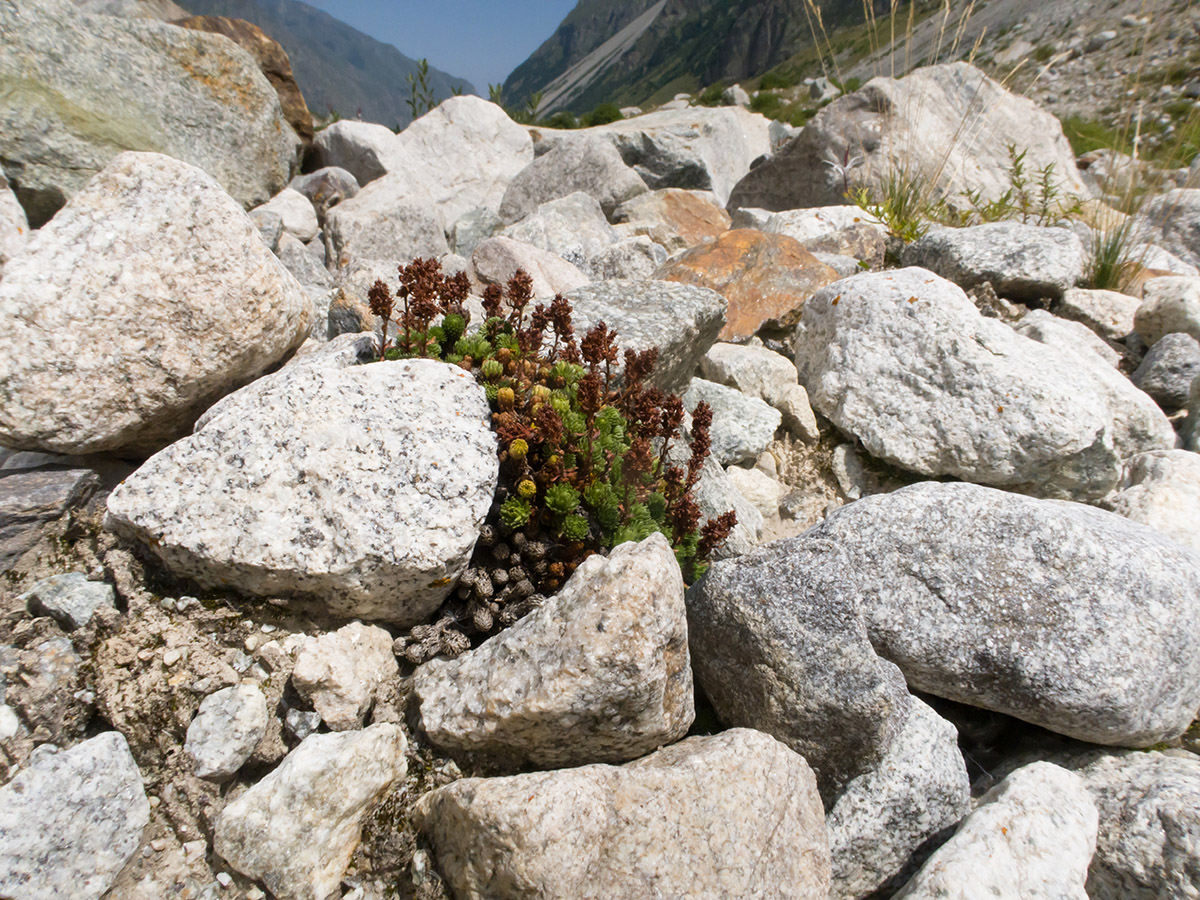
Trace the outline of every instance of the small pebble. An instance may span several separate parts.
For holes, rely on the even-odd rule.
[[[246,891],[246,900],[264,900],[265,894],[258,888],[253,886]]]
[[[177,609],[176,602],[173,598],[166,597],[159,604],[162,609],[168,611],[174,611]]]
[[[168,843],[165,839],[159,838],[160,839],[155,839],[150,842],[150,847],[156,852],[162,852],[167,849]]]
[[[148,799],[149,804],[152,809],[157,809],[161,804],[161,798],[156,795],[151,795]]]
[[[137,652],[137,657],[139,660],[144,662],[149,661],[154,658],[154,651],[148,649],[144,649]]]
[[[229,887],[233,881],[232,877],[227,872],[220,872],[215,876],[218,883],[223,887]]]
[[[263,624],[261,627],[261,631],[267,634],[272,633],[277,630],[276,626],[269,624]]]
[[[165,652],[163,656],[163,664],[169,667],[173,666],[183,657],[183,651],[176,649],[170,649]]]
[[[244,647],[247,652],[254,652],[259,645],[259,635],[253,634],[248,636],[244,641]]]

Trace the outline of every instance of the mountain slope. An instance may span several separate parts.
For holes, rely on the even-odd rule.
[[[244,19],[259,26],[286,49],[297,81],[314,115],[322,116],[334,111],[347,118],[360,114],[366,120],[391,126],[408,123],[412,118],[407,103],[411,93],[405,76],[417,73],[417,64],[391,45],[376,40],[323,12],[296,0],[183,0],[182,5],[192,14],[225,16]],[[469,93],[474,90],[470,83],[430,67],[430,82],[438,101],[450,95],[456,86]]]
[[[581,0],[552,37],[508,77],[504,91],[510,102],[519,102],[536,90],[546,91],[544,112],[564,109],[583,113],[600,102],[639,103],[663,91],[692,90],[722,80],[739,80],[758,75],[812,43],[806,0],[638,0],[624,5],[611,0]],[[831,26],[862,14],[862,0],[820,0],[825,22]],[[628,33],[635,22],[639,27],[636,34]],[[614,44],[623,28],[627,32]]]

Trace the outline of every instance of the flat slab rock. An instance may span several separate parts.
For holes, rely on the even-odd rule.
[[[425,795],[416,806],[413,820],[435,846],[439,866],[458,897],[509,900],[537,897],[547,900],[657,900],[664,897],[692,900],[789,897],[795,900],[826,900],[829,882],[829,860],[822,809],[812,773],[802,758],[768,736],[742,728],[714,736],[690,738],[621,768],[602,765],[492,779],[467,778]]]
[[[560,592],[509,628],[454,661],[435,660],[419,668],[412,680],[422,726],[432,744],[442,749],[480,753],[511,764],[529,761],[545,768],[631,760],[684,737],[695,716],[682,577],[668,541],[658,533],[640,543],[625,543],[606,558],[596,554],[583,562]]]
[[[1023,719],[1081,740],[1118,746],[1144,747],[1179,736],[1189,727],[1200,704],[1200,633],[1192,626],[1200,612],[1200,557],[1156,531],[1115,514],[1076,503],[1042,500],[968,484],[926,482],[845,505],[803,536],[780,544],[808,557],[802,576],[808,584],[847,571],[875,651],[900,667],[912,688]],[[838,547],[839,553],[813,551],[822,547]]]
[[[290,596],[319,603],[336,615],[414,624],[434,612],[467,563],[495,490],[498,463],[486,397],[474,379],[460,368],[429,360],[406,360],[337,368],[319,358],[287,368],[223,400],[198,423],[196,432],[153,457],[110,495],[105,527],[144,546],[172,572],[211,587],[231,587],[256,596]]]

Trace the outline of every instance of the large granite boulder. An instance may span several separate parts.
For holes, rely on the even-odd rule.
[[[327,168],[339,168],[350,173],[360,187],[382,177],[397,168],[393,158],[396,153],[396,135],[392,130],[382,125],[354,120],[340,120],[322,129],[315,137],[314,146],[320,165]]]
[[[1173,447],[1175,434],[1157,406],[1096,354],[1045,345],[1019,335],[1000,321],[983,317],[961,289],[922,268],[857,275],[820,290],[807,302],[796,335],[796,366],[815,408],[845,432],[859,438],[870,455],[929,477],[947,476],[1049,496],[1090,499],[1106,495],[1117,482],[1121,459],[1139,452]]]
[[[583,562],[559,593],[509,628],[456,660],[432,660],[415,673],[413,685],[422,727],[433,745],[448,751],[479,753],[513,767],[527,761],[544,768],[629,761],[682,738],[694,720],[694,708],[682,577],[667,539],[657,534],[638,544],[628,543],[615,548],[607,558],[597,555]]]
[[[0,286],[0,317],[8,324],[0,333],[0,443],[14,448],[78,454],[106,451],[147,454],[188,433],[197,417],[216,400],[260,375],[300,345],[308,333],[313,306],[297,282],[263,244],[252,221],[209,175],[190,165],[158,154],[121,154],[34,237],[24,253],[7,264]]]
[[[524,271],[532,278],[532,291],[535,298],[548,300],[561,293],[565,294],[589,283],[589,276],[576,266],[554,253],[532,244],[503,235],[499,235],[480,242],[472,252],[471,266],[478,279],[485,284],[505,285],[519,269]]]
[[[626,201],[613,211],[612,218],[622,234],[647,237],[672,252],[689,248],[708,239],[714,239],[730,228],[731,218],[711,193],[673,188],[666,188],[645,193]]]
[[[648,190],[645,182],[627,165],[610,143],[599,137],[586,137],[563,142],[534,160],[513,178],[506,191],[498,213],[505,223],[515,222],[537,209],[542,204],[582,190],[599,202],[606,215],[611,215],[620,204]]]
[[[303,360],[226,398],[197,423],[196,432],[151,458],[109,496],[106,527],[142,545],[173,572],[212,587],[231,587],[256,596],[293,596],[312,601],[338,615],[414,625],[436,610],[467,563],[495,490],[498,462],[488,406],[481,387],[462,369],[432,360],[406,360],[340,368],[319,356],[313,361]]]
[[[115,156],[128,150],[160,152],[192,164],[207,172],[246,209],[262,203],[286,186],[301,142],[283,115],[277,95],[251,55],[227,39],[150,20],[80,14],[74,5],[60,0],[14,0],[0,8],[0,33],[4,34],[5,52],[0,59],[0,158],[33,227],[41,226]]]
[[[1188,334],[1172,333],[1163,336],[1148,352],[1139,366],[1130,377],[1131,381],[1158,403],[1164,409],[1176,410],[1186,407],[1192,382],[1200,376],[1200,341]]]
[[[1200,636],[1192,626],[1200,599],[1200,556],[1155,531],[1116,514],[1076,503],[1036,499],[970,484],[925,482],[842,507],[801,537],[774,545],[773,554],[796,569],[795,576],[767,573],[762,590],[796,597],[793,581],[802,579],[811,603],[856,603],[875,651],[900,667],[911,687],[939,696],[1010,715],[1085,741],[1138,748],[1176,737],[1186,731],[1200,705]],[[838,577],[848,583],[836,592],[818,586]],[[702,662],[701,645],[693,635],[693,655]]]
[[[1148,201],[1136,217],[1136,227],[1139,237],[1158,245],[1193,266],[1200,266],[1200,189],[1193,187],[1171,190]]]
[[[713,736],[691,738],[622,767],[602,765],[500,778],[460,780],[423,796],[415,808],[415,823],[433,844],[439,865],[456,896],[512,900],[535,897],[547,900],[632,900],[789,897],[793,900],[826,900],[829,882],[829,856],[821,805],[812,773],[802,758],[777,741],[754,731],[738,729]]]
[[[7,178],[0,168],[0,273],[7,261],[23,250],[30,233],[27,218],[10,186]]]
[[[795,139],[769,160],[750,171],[733,190],[727,208],[756,207],[775,211],[843,204],[848,185],[881,187],[892,177],[931,181],[933,195],[954,208],[970,209],[965,191],[977,191],[980,202],[995,201],[1011,188],[1009,145],[1026,152],[1024,163],[1027,173],[1053,166],[1051,181],[1064,195],[1086,197],[1089,193],[1078,173],[1073,152],[1057,118],[1028,99],[1013,94],[964,61],[918,68],[902,78],[875,77],[859,90],[827,105]]]
[[[324,237],[330,268],[346,269],[375,261],[388,264],[390,268],[406,264],[416,258],[440,258],[449,252],[442,218],[431,204],[413,198],[413,192],[397,180],[385,178],[369,184],[355,195],[330,209],[326,217]]]
[[[1152,347],[1167,334],[1178,333],[1186,334],[1200,342],[1200,277],[1162,277],[1152,279],[1146,282],[1143,289],[1143,300],[1135,315],[1135,330]]]
[[[502,235],[537,247],[560,257],[585,272],[594,271],[591,264],[594,259],[618,240],[619,236],[607,220],[598,202],[586,193],[578,192],[543,204],[525,218],[503,230]]]
[[[1147,525],[1200,554],[1200,454],[1183,450],[1168,450],[1139,454],[1128,460],[1116,492],[1105,499],[1106,506],[1129,519]]]

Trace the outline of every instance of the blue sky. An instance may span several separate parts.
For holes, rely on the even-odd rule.
[[[487,84],[500,82],[552,34],[566,14],[575,6],[576,0],[426,0],[420,3],[409,0],[304,0],[378,40],[393,44],[411,58],[427,57],[432,66],[471,81],[482,95],[487,96]]]

